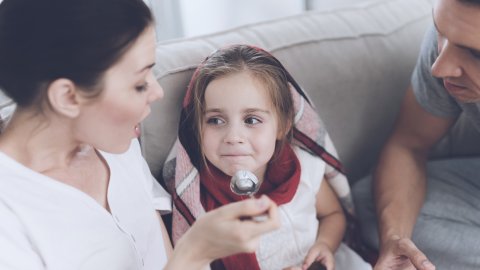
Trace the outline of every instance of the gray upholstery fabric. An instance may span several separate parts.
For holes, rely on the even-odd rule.
[[[156,75],[165,92],[165,97],[152,105],[152,112],[142,126],[142,150],[154,175],[159,178],[162,165],[175,139],[182,99],[191,76],[197,64],[217,48],[236,43],[246,43],[256,45],[272,52],[286,67],[309,94],[321,115],[352,181],[367,174],[376,160],[379,151],[393,125],[403,94],[409,83],[411,74],[419,49],[422,37],[431,20],[431,0],[381,0],[359,6],[307,13],[266,22],[244,26],[227,31],[199,37],[177,40],[158,44],[157,53]],[[459,154],[474,151],[456,138],[449,138],[442,143],[437,155]],[[463,124],[452,135],[471,134],[469,124]]]
[[[480,158],[475,157],[460,158],[437,160],[427,163],[427,183],[428,187],[424,204],[419,215],[414,229],[412,238],[415,243],[439,269],[445,270],[456,269],[468,270],[479,269],[480,263],[480,222],[478,218],[480,214],[480,199],[478,195],[480,190],[480,183],[477,169],[480,165]],[[362,231],[363,240],[368,246],[377,249],[379,245],[377,221],[372,193],[371,177],[366,177],[358,182],[353,188],[356,209]]]

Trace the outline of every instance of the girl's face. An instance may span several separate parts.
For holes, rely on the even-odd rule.
[[[232,176],[238,170],[242,169],[252,171],[262,181],[269,161],[274,154],[275,146],[279,131],[277,116],[269,95],[267,89],[257,80],[247,72],[239,72],[215,79],[207,85],[205,96],[205,110],[202,123],[202,149],[207,159],[214,165],[226,174]]]
[[[127,150],[130,145],[132,139],[140,135],[139,123],[146,118],[150,111],[150,103],[163,96],[163,90],[157,82],[152,72],[152,67],[155,62],[155,36],[153,27],[149,27],[144,32],[118,62],[106,72],[103,82],[103,89],[99,97],[89,102],[85,102],[77,121],[77,137],[81,142],[85,142],[100,150],[113,153],[121,153]]]

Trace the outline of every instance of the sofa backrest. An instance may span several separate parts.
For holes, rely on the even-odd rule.
[[[162,43],[157,46],[157,62],[155,68],[156,75],[165,92],[164,98],[153,104],[151,114],[143,123],[141,140],[143,153],[154,175],[158,178],[164,161],[176,138],[182,99],[193,71],[202,60],[217,48],[232,44],[244,43],[258,46],[270,51],[282,62],[298,82],[309,94],[327,127],[351,180],[355,180],[369,172],[376,160],[381,147],[392,128],[405,90],[408,86],[424,32],[431,21],[431,0],[381,0],[367,3],[357,6],[324,11],[317,11],[260,23],[253,24],[214,34]]]

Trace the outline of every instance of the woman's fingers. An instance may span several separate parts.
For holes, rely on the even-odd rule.
[[[218,208],[218,213],[222,218],[241,221],[241,223],[237,226],[242,226],[243,230],[247,232],[254,237],[277,228],[280,226],[280,223],[277,210],[277,205],[265,195],[263,195],[257,199],[251,199],[229,204]],[[264,215],[267,217],[261,221],[254,221],[256,220],[251,218],[260,215]]]

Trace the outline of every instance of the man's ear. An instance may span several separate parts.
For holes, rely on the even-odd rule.
[[[48,102],[50,103],[52,110],[60,114],[71,118],[75,118],[79,113],[79,107],[78,96],[77,90],[75,85],[72,81],[68,79],[61,78],[51,82],[47,90]]]

